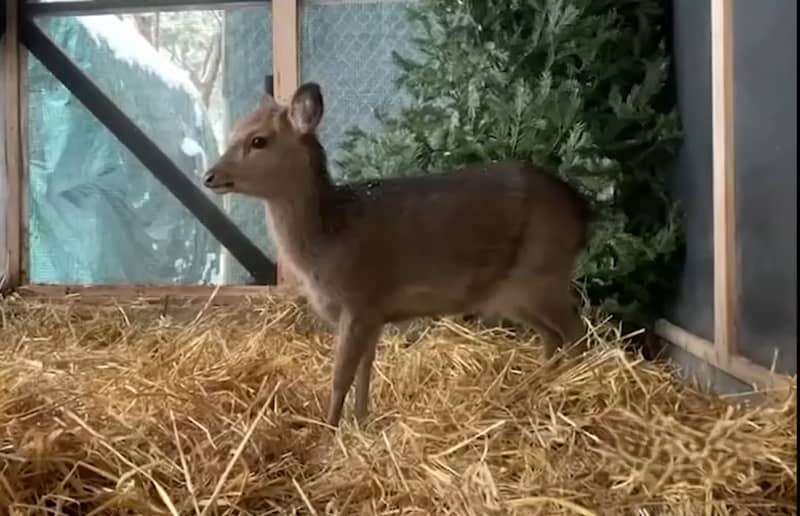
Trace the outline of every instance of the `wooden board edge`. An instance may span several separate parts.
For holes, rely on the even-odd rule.
[[[713,343],[693,334],[682,328],[664,319],[660,319],[655,324],[654,333],[659,337],[691,354],[718,369],[759,390],[796,388],[796,378],[777,373],[750,360],[740,355],[734,355],[723,361],[716,351]]]
[[[732,0],[711,0],[712,105],[713,170],[712,174],[713,214],[714,338],[715,349],[720,361],[730,360],[736,355],[738,310],[736,280],[736,249],[734,120],[733,43]]]
[[[20,286],[15,293],[24,299],[45,301],[54,303],[67,302],[75,302],[91,304],[107,304],[131,302],[149,304],[163,304],[167,299],[186,304],[233,305],[249,301],[267,300],[280,298],[292,301],[296,296],[292,291],[284,287],[272,286],[228,285],[178,285],[172,286],[150,285],[68,285],[31,284]]]
[[[272,0],[272,39],[274,90],[274,97],[278,102],[283,104],[288,103],[299,85],[299,60],[298,43],[299,39],[298,0]],[[295,287],[297,282],[286,265],[279,252],[276,257],[277,277],[277,284],[289,287]],[[265,204],[265,218],[267,216]]]
[[[24,244],[23,227],[23,167],[21,141],[21,114],[20,81],[21,75],[19,27],[19,2],[12,0],[5,0],[5,14],[6,24],[4,38],[4,105],[5,125],[4,129],[6,188],[5,222],[6,226],[6,245],[4,249],[6,264],[0,291],[11,291],[22,283],[24,275],[23,248]]]

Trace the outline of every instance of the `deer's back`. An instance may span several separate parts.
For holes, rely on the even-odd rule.
[[[430,176],[402,178],[348,185],[338,191],[339,201],[330,203],[327,209],[330,219],[340,221],[320,268],[328,283],[343,296],[353,296],[390,305],[384,309],[399,318],[438,311],[455,312],[466,310],[478,300],[487,297],[520,268],[533,272],[557,268],[570,268],[585,239],[587,212],[583,200],[565,183],[528,164],[511,162],[471,167],[452,173]]]

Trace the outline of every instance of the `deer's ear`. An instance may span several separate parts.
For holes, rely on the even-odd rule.
[[[259,102],[259,107],[263,108],[275,104],[274,94],[273,77],[272,75],[266,75],[264,81],[264,91],[262,96]]]
[[[296,131],[305,134],[314,132],[318,126],[322,118],[324,110],[324,105],[320,87],[317,83],[309,82],[300,86],[294,94],[289,107],[289,119]]]
[[[274,97],[274,79],[273,75],[266,75],[264,83],[264,93],[270,97]]]
[[[271,106],[275,104],[275,100],[272,96],[268,94],[264,94],[259,101],[259,108],[263,108]]]

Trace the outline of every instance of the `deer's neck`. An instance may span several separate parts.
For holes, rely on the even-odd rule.
[[[292,163],[293,167],[308,167],[303,170],[297,169],[296,177],[300,178],[286,195],[280,195],[265,202],[268,225],[281,257],[289,261],[290,267],[307,279],[324,253],[324,247],[330,239],[330,220],[340,220],[337,197],[338,190],[328,173],[326,153],[314,134],[303,136],[300,141],[307,159],[305,163]]]
[[[290,261],[292,267],[305,276],[313,269],[322,252],[322,248],[326,242],[326,234],[322,206],[328,192],[313,189],[301,195],[293,195],[291,199],[276,199],[265,202],[268,224],[275,243],[282,257]],[[332,185],[324,187],[333,189]]]

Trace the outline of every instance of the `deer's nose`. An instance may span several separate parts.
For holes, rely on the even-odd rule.
[[[215,177],[215,173],[213,170],[209,170],[205,175],[203,181],[204,185],[207,187],[211,187],[214,185]]]

